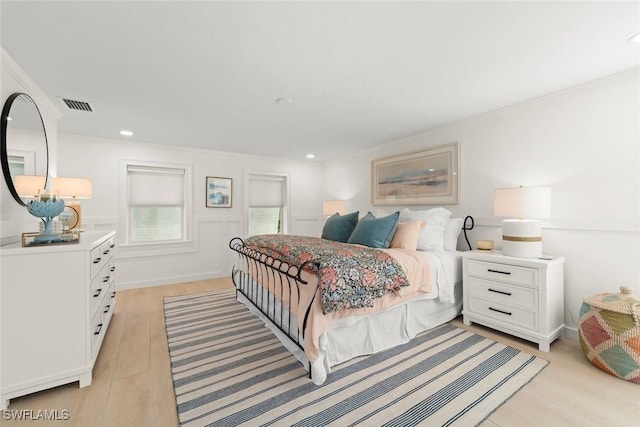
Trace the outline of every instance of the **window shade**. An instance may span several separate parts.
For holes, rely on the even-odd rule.
[[[182,206],[184,203],[184,177],[185,173],[184,169],[164,168],[136,166],[128,166],[129,206]]]
[[[258,175],[249,177],[249,207],[269,207],[284,206],[284,177],[268,176],[256,176]]]

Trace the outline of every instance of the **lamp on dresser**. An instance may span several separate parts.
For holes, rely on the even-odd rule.
[[[26,175],[18,175],[13,178],[13,180],[16,191],[21,198],[38,198],[38,191],[45,188],[46,178],[45,176]]]
[[[92,197],[92,182],[90,179],[69,177],[57,177],[53,179],[53,188],[58,191],[61,198],[64,199],[71,199],[67,206],[71,209],[71,218],[65,218],[67,223],[69,224],[69,230],[80,230],[82,227],[82,206],[78,199],[84,199]]]
[[[502,234],[503,254],[508,256],[528,258],[536,258],[542,256],[542,225],[539,219],[550,218],[550,209],[551,189],[547,187],[521,187],[514,188],[502,188],[494,190],[494,216],[515,218],[502,221],[503,229]]]

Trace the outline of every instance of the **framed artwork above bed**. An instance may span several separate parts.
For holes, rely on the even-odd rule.
[[[206,208],[228,208],[232,207],[232,178],[212,177],[206,176]]]
[[[372,161],[372,205],[431,205],[454,204],[459,203],[459,178],[460,174],[459,165],[459,142],[433,147],[422,151],[409,153],[378,159]]]

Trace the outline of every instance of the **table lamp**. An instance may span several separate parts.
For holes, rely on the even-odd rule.
[[[34,199],[38,197],[39,191],[40,190],[45,188],[46,178],[45,176],[22,175],[18,175],[13,178],[14,188],[15,186],[16,191],[21,198],[30,198]]]
[[[508,256],[530,258],[540,257],[542,253],[542,224],[538,219],[550,218],[550,209],[551,189],[547,187],[519,187],[517,188],[501,188],[494,191],[494,216],[517,218],[503,220],[502,242],[503,246],[503,254]]]
[[[323,216],[330,216],[336,213],[343,215],[346,213],[346,200],[327,200],[323,202]]]
[[[69,230],[79,230],[82,226],[82,207],[79,199],[91,198],[92,194],[92,182],[90,179],[69,177],[57,177],[53,179],[53,189],[59,192],[60,198],[65,199],[71,199],[67,206],[71,209],[72,216],[64,219]]]

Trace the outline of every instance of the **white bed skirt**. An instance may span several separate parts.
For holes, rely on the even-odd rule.
[[[332,367],[355,357],[373,354],[406,343],[418,334],[454,319],[462,310],[462,283],[457,283],[454,288],[455,303],[440,302],[438,298],[427,297],[412,300],[384,311],[364,316],[357,316],[338,320],[324,333],[320,336],[319,343],[320,356],[310,364],[304,352],[283,333],[241,293],[237,293],[237,299],[248,307],[251,312],[262,320],[283,344],[307,370],[311,369],[312,382],[319,385],[324,383]]]

